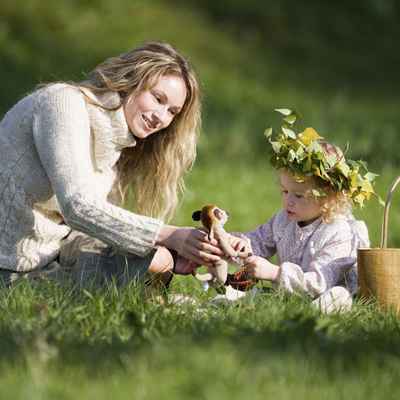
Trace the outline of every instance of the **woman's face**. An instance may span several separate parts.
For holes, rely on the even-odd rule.
[[[128,127],[134,136],[138,138],[143,139],[160,130],[168,127],[176,116],[181,110],[185,102],[187,93],[185,82],[182,78],[176,75],[164,75],[159,78],[155,85],[136,94],[133,93],[128,96],[123,108]]]

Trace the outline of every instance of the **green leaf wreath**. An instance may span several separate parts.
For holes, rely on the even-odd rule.
[[[274,136],[272,127],[265,130],[265,135],[271,144],[273,153],[271,159],[272,166],[277,169],[283,168],[292,172],[297,181],[304,181],[304,177],[313,176],[318,180],[321,187],[328,185],[332,187],[334,191],[346,193],[353,205],[363,207],[365,201],[370,199],[372,195],[376,196],[382,204],[382,200],[375,193],[373,185],[375,179],[378,175],[368,171],[367,164],[363,161],[346,160],[343,153],[327,154],[323,147],[323,137],[318,134],[316,130],[310,127],[299,133],[295,133],[294,126],[299,117],[297,112],[284,108],[274,110],[283,115],[283,123],[279,132]],[[327,194],[321,189],[315,189],[312,194],[318,198]]]

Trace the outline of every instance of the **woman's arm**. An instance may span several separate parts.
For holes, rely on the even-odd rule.
[[[71,87],[61,87],[51,93],[42,93],[37,112],[34,119],[34,139],[42,164],[46,171],[66,222],[72,228],[86,233],[125,251],[142,256],[156,246],[162,245],[175,250],[184,257],[199,264],[208,265],[220,259],[217,255],[221,253],[215,242],[209,242],[204,232],[193,228],[182,228],[164,225],[162,221],[130,212],[97,197],[92,188],[93,182],[92,149],[89,120],[85,102],[79,91]]]
[[[123,250],[142,256],[148,253],[155,245],[157,237],[163,224],[160,220],[135,214],[113,205],[103,199],[97,198],[92,188],[94,174],[91,160],[93,150],[88,113],[86,109],[86,105],[81,93],[75,88],[66,86],[43,90],[39,97],[33,123],[33,131],[34,141],[42,164],[47,174],[59,204],[66,223],[74,229],[81,231]]]

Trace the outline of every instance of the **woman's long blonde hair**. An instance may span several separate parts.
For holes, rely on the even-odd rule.
[[[96,67],[88,76],[88,80],[81,82],[80,86],[90,88],[96,95],[111,91],[119,94],[121,102],[114,110],[122,106],[128,95],[148,89],[155,85],[159,77],[166,75],[175,75],[181,77],[185,82],[187,94],[183,108],[168,127],[144,139],[137,139],[137,145],[123,150],[117,165],[119,178],[119,187],[121,195],[121,201],[124,201],[128,188],[132,186],[135,203],[135,211],[142,214],[169,220],[172,216],[178,204],[179,196],[184,190],[183,176],[191,168],[196,156],[196,147],[201,121],[200,92],[198,83],[194,72],[188,62],[170,44],[158,42],[149,42],[131,51],[108,59]]]

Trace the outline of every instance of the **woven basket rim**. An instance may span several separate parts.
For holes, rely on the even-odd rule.
[[[358,251],[365,252],[378,252],[376,251],[383,252],[400,252],[400,248],[384,248],[377,247],[373,248],[358,248]]]

